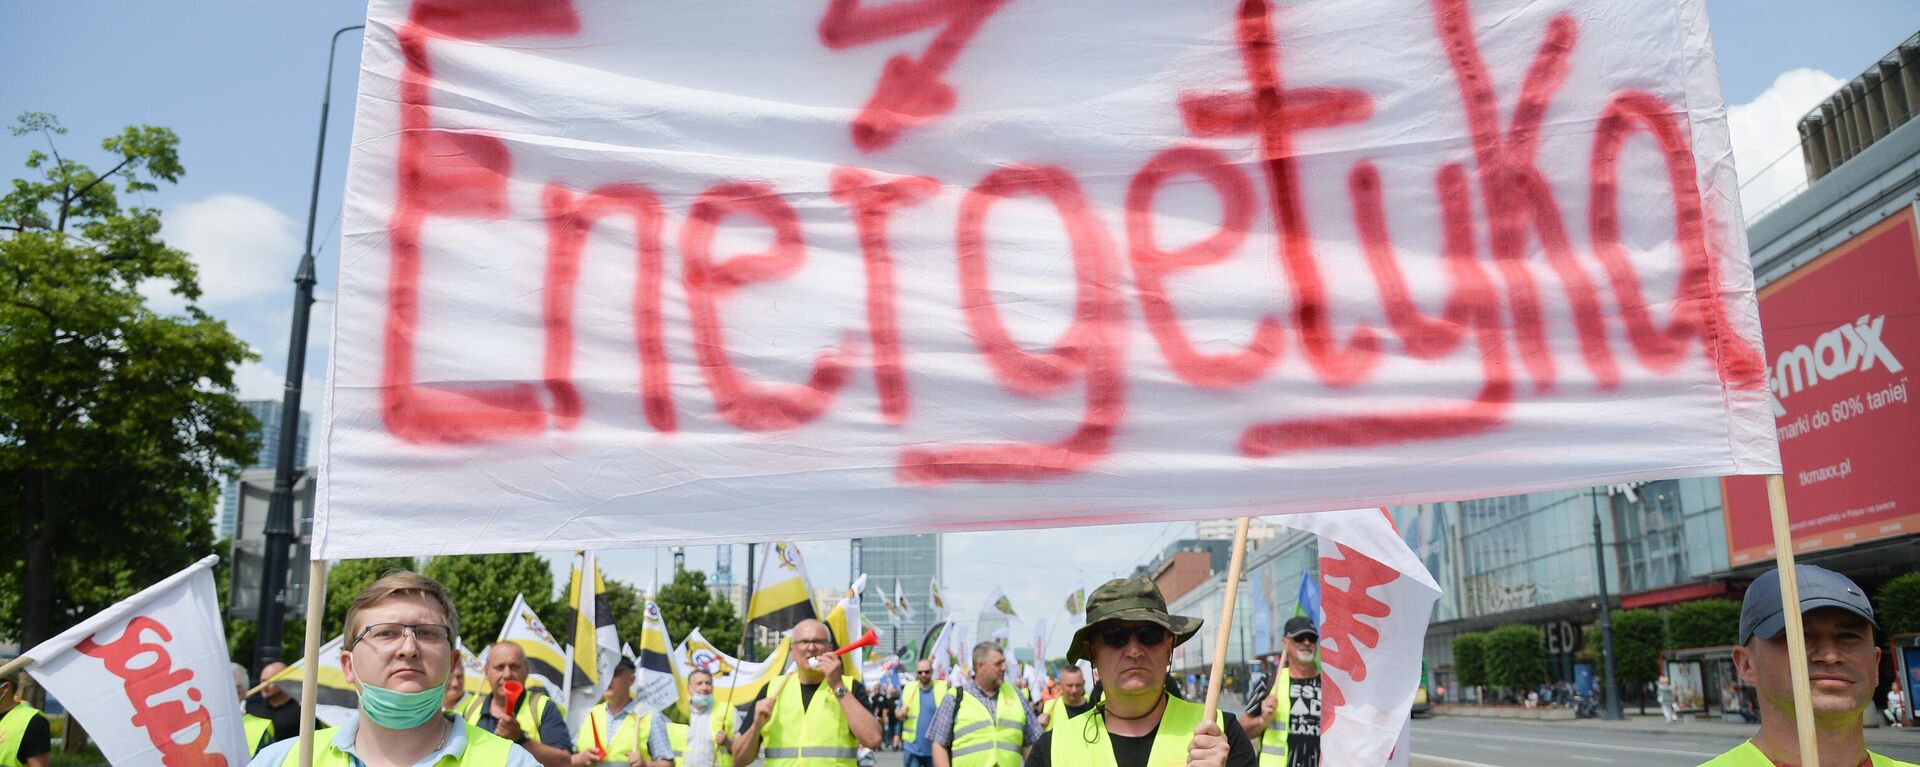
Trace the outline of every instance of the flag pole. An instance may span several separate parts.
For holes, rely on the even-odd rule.
[[[6,662],[4,665],[0,665],[0,677],[4,677],[19,669],[36,662],[34,658],[23,654]]]
[[[318,682],[318,653],[321,642],[324,614],[327,564],[323,559],[313,559],[310,564],[307,595],[303,682],[300,707],[300,735],[297,750],[300,767],[312,767]]]
[[[1250,517],[1242,517],[1237,520],[1229,564],[1224,587],[1224,597],[1219,622],[1216,626],[1214,651],[1209,674],[1202,722],[1210,722],[1216,718],[1232,622],[1236,605],[1250,523]]]
[[[1783,474],[1767,475],[1767,485],[1774,543],[1788,647],[1800,754],[1798,761],[1802,767],[1820,767],[1815,735],[1809,673],[1810,669],[1801,613],[1799,592]]]

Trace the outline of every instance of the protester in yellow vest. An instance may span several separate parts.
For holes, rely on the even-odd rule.
[[[230,674],[236,690],[236,695],[242,703],[242,724],[250,758],[258,753],[261,749],[275,741],[275,728],[271,720],[244,713],[244,706],[248,684],[248,676],[245,668],[237,663],[230,663]]]
[[[668,727],[674,758],[674,767],[732,767],[730,751],[735,724],[732,709],[717,709],[713,697],[713,678],[709,672],[697,669],[689,673],[687,680],[689,714],[687,724],[670,723]]]
[[[465,664],[456,656],[456,661],[446,686],[442,704],[443,710],[449,713],[457,713],[464,710],[468,701],[468,694],[465,689]]]
[[[1038,722],[1027,715],[1027,702],[1015,686],[1005,681],[1006,659],[999,643],[989,641],[977,644],[970,655],[974,674],[961,683],[959,690],[943,699],[928,730],[935,767],[1019,767],[1029,749],[1043,731]]]
[[[1250,737],[1260,740],[1260,767],[1315,767],[1319,764],[1321,711],[1321,681],[1317,657],[1317,629],[1309,616],[1297,615],[1288,620],[1283,628],[1283,648],[1284,664],[1269,695],[1261,702],[1258,716],[1242,715],[1240,723]]]
[[[859,747],[874,749],[880,745],[880,727],[876,718],[853,696],[843,676],[841,658],[834,654],[828,628],[818,620],[804,619],[791,632],[791,653],[797,664],[797,672],[771,681],[770,696],[755,703],[754,717],[748,729],[733,740],[732,755],[735,764],[745,765],[764,755],[769,767],[855,767]]]
[[[47,767],[50,763],[51,744],[50,723],[39,710],[21,700],[20,696],[26,676],[24,671],[17,671],[4,678],[0,678],[0,767]]]
[[[1163,596],[1150,578],[1135,577],[1108,581],[1087,598],[1087,623],[1073,635],[1066,654],[1070,664],[1089,657],[1101,681],[1103,695],[1093,709],[1064,721],[1040,736],[1024,765],[1030,767],[1256,767],[1257,754],[1235,718],[1217,715],[1213,721],[1202,721],[1203,706],[1169,694],[1169,670],[1173,648],[1191,638],[1203,623],[1195,617],[1169,615]]]
[[[461,713],[467,721],[521,746],[534,755],[543,767],[578,767],[588,763],[587,758],[576,754],[563,709],[543,691],[526,687],[529,671],[524,649],[517,643],[502,641],[488,647],[484,669],[491,692],[488,696],[468,702]],[[503,685],[510,680],[519,682],[525,691],[512,712],[507,711]]]
[[[458,616],[442,584],[413,572],[394,571],[376,581],[354,598],[346,613],[341,665],[345,678],[358,689],[359,713],[345,726],[321,730],[314,735],[313,767],[402,767],[409,765],[480,767],[538,767],[528,751],[442,711],[446,683],[458,658],[453,644],[458,630]],[[300,763],[297,738],[280,741],[260,751],[250,764],[254,767],[289,767]]]
[[[934,679],[931,660],[922,658],[916,664],[915,679],[902,690],[896,712],[901,717],[902,727],[901,734],[906,767],[933,767],[931,745],[925,736],[934,712],[951,690],[945,680]]]
[[[1039,718],[1043,727],[1048,730],[1053,730],[1067,719],[1091,709],[1095,705],[1086,697],[1086,683],[1084,673],[1078,665],[1070,664],[1063,667],[1058,676],[1058,687],[1060,694],[1046,702]]]
[[[1914,767],[1866,750],[1863,717],[1877,685],[1881,649],[1873,642],[1876,623],[1872,605],[1862,590],[1844,575],[1818,566],[1796,565],[1795,572],[1799,588],[1799,605],[1807,648],[1818,759],[1822,767],[1858,767],[1871,761],[1872,767]],[[1778,569],[1763,574],[1749,588],[1744,597],[1732,662],[1740,676],[1755,687],[1762,715],[1760,732],[1748,741],[1706,763],[1706,767],[1768,767],[1803,764],[1797,736],[1796,713]]]
[[[623,765],[632,759],[635,765],[649,764],[663,767],[667,760],[651,760],[647,755],[659,751],[658,747],[640,748],[643,743],[651,746],[653,735],[648,721],[650,714],[638,711],[632,693],[637,668],[632,660],[621,658],[616,664],[600,702],[592,707],[573,736],[582,764],[614,763]],[[633,755],[638,749],[643,755],[635,760]]]

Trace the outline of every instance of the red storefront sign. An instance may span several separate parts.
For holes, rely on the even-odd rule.
[[[1911,206],[1891,216],[1759,292],[1770,383],[1777,405],[1775,409],[1795,551],[1814,551],[1920,531],[1920,408],[1913,404],[1907,365],[1920,364],[1920,236]],[[1755,476],[1723,478],[1730,563],[1735,566],[1774,556],[1764,478]]]

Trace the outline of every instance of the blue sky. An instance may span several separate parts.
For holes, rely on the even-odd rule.
[[[8,1],[0,29],[1,119],[29,110],[56,113],[71,131],[60,144],[67,157],[99,163],[98,140],[133,122],[164,125],[181,134],[183,181],[134,202],[166,211],[169,242],[189,249],[201,261],[207,308],[263,353],[263,362],[242,371],[243,394],[276,397],[284,364],[292,275],[304,230],[327,42],[332,31],[364,20],[364,4],[331,0],[199,0],[189,3],[77,0],[69,2]],[[1771,162],[1791,146],[1794,120],[1812,104],[1920,28],[1920,4],[1909,0],[1841,0],[1823,3],[1780,0],[1707,0],[1742,178]],[[947,546],[949,591],[960,606],[982,599],[999,579],[1017,604],[1055,603],[1076,578],[1093,584],[1129,569],[1181,531],[1154,523],[1103,530],[1101,547],[1060,546],[1059,536],[1085,535],[1085,530],[953,535]],[[360,42],[357,31],[342,38],[319,208],[320,294],[330,295]],[[1800,163],[1790,157],[1751,182],[1746,194],[1751,212],[1792,191]],[[823,542],[805,547],[818,586],[846,582],[846,543]],[[621,551],[605,558],[611,575],[645,584],[665,553]],[[318,343],[307,364],[315,385],[325,372],[330,304],[322,302],[315,315]],[[0,158],[15,175],[25,170],[17,163],[41,141],[0,135]],[[711,566],[712,548],[689,552],[692,567]],[[307,408],[315,409],[319,394],[310,388]]]

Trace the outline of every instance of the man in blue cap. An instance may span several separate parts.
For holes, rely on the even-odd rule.
[[[1872,606],[1864,592],[1846,576],[1817,566],[1795,566],[1808,657],[1818,761],[1824,767],[1915,767],[1866,751],[1862,716],[1876,689],[1880,650],[1873,640],[1876,623]],[[1792,679],[1778,569],[1757,578],[1744,596],[1733,662],[1741,677],[1756,688],[1762,715],[1761,731],[1750,740],[1708,762],[1702,767],[1771,767],[1803,764],[1797,734]]]

